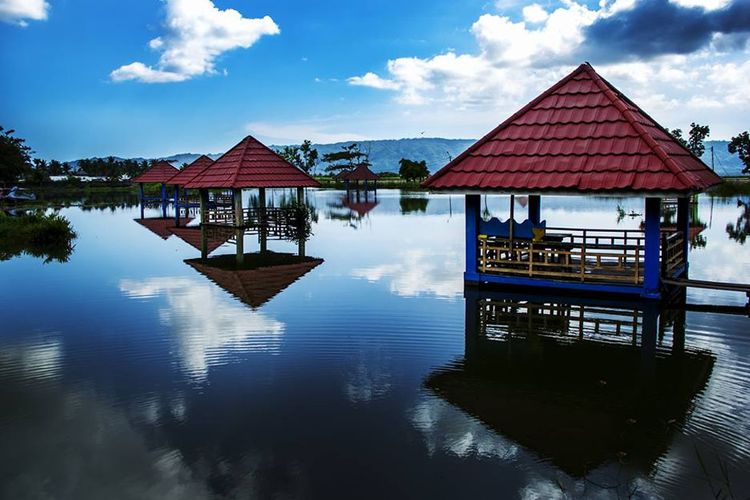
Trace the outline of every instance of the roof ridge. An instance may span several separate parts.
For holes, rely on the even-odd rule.
[[[675,175],[686,188],[689,188],[693,181],[692,177],[675,162],[648,132],[642,124],[638,122],[631,109],[626,106],[620,96],[623,94],[611,84],[605,80],[589,65],[584,69],[605,95],[621,113],[644,141],[656,154],[665,165],[671,173]],[[638,106],[631,102],[630,104],[640,111],[646,116],[653,121],[645,112],[642,112]],[[616,90],[618,95],[614,95]]]
[[[525,113],[538,103],[553,93],[558,89],[573,79],[576,75],[585,70],[586,66],[590,67],[587,62],[580,65],[574,70],[562,79],[532,100],[476,142],[466,150],[447,164],[426,180],[420,184],[425,188],[427,184],[441,177],[455,164],[461,161],[473,151],[484,144],[520,116]]]
[[[238,165],[231,180],[230,184],[233,189],[238,177],[243,164],[244,158],[248,147],[249,139],[255,139],[251,137],[253,136],[248,135],[241,141],[242,147],[243,145],[242,151]]]

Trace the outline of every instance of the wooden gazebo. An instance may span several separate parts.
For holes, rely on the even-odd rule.
[[[183,200],[180,199],[180,188],[185,186],[185,184],[191,181],[200,174],[207,168],[213,164],[213,160],[205,155],[201,155],[169,179],[167,183],[174,186],[174,197],[175,217],[177,220],[181,208],[188,209],[198,205],[190,202],[187,190],[183,191]]]
[[[159,201],[164,209],[166,208],[167,198],[166,187],[169,181],[180,171],[168,162],[164,160],[158,160],[153,163],[151,167],[131,180],[131,182],[139,184],[140,196],[140,200],[141,204],[151,201]],[[146,197],[144,193],[144,184],[161,184],[161,196],[158,198]]]
[[[284,219],[287,214],[280,208],[270,209],[266,207],[266,188],[297,188],[297,203],[304,204],[304,188],[321,186],[318,182],[306,173],[288,162],[252,136],[247,136],[208,167],[183,185],[187,189],[200,189],[201,225],[218,225],[234,227],[238,232],[237,241],[237,261],[244,259],[243,239],[239,234],[249,227],[257,227],[262,252],[266,250],[266,234],[269,221]],[[232,190],[233,202],[231,208],[209,207],[209,191],[212,189]],[[242,189],[258,189],[258,208],[243,208]]]
[[[466,281],[470,283],[492,283],[630,294],[651,298],[660,298],[662,276],[672,278],[682,275],[687,269],[690,196],[722,182],[718,176],[635,104],[594,71],[590,64],[583,64],[509,118],[424,182],[424,186],[434,190],[464,192],[466,201]],[[541,194],[559,194],[585,196],[641,196],[645,198],[645,221],[643,230],[547,227],[541,216]],[[480,216],[480,193],[515,194],[529,195],[528,220],[519,223],[511,216],[506,222],[495,218],[485,222]],[[667,197],[677,198],[677,231],[668,234],[661,231],[661,200]]]
[[[361,182],[363,183],[364,189],[367,192],[370,188],[370,182],[372,182],[372,189],[376,191],[377,189],[377,182],[379,177],[375,173],[371,171],[367,165],[362,164],[358,166],[351,171],[347,172],[342,172],[339,176],[340,179],[344,181],[347,191],[351,190],[351,184],[354,183],[354,189],[358,191]]]

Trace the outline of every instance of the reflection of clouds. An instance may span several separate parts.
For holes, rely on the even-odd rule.
[[[363,361],[359,361],[349,374],[345,389],[346,394],[350,402],[357,403],[368,402],[386,395],[391,388],[391,377],[390,373],[384,372],[382,368],[382,364],[378,363],[374,366],[369,366]]]
[[[22,378],[42,380],[55,379],[60,376],[62,357],[62,343],[58,338],[45,338],[30,341],[17,345],[4,345],[0,351],[0,374],[11,373]]]
[[[429,455],[433,455],[440,450],[448,452],[464,458],[474,455],[499,458],[505,460],[513,459],[518,453],[518,445],[486,428],[483,424],[444,401],[436,397],[428,396],[422,398],[411,412],[410,418],[414,426],[422,433]]]
[[[224,364],[229,351],[263,351],[278,352],[285,325],[259,311],[254,311],[225,300],[221,291],[214,284],[185,277],[162,277],[138,281],[125,279],[120,282],[120,290],[128,296],[137,299],[149,299],[161,296],[166,297],[168,306],[159,310],[160,323],[175,329],[183,366],[190,374],[200,379],[205,379],[209,366]]]
[[[431,294],[438,297],[453,298],[461,296],[463,289],[463,257],[458,252],[452,251],[445,253],[431,253],[424,249],[410,249],[398,255],[399,262],[375,266],[367,268],[360,268],[352,270],[352,276],[374,282],[390,278],[390,291],[401,296],[413,297],[425,294]]]

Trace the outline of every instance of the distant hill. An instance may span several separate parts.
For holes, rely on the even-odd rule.
[[[435,172],[474,143],[476,139],[414,138],[408,139],[356,141],[364,151],[368,150],[373,172],[398,171],[400,159],[425,160],[431,172]],[[714,147],[714,163],[717,173],[723,176],[741,175],[742,164],[737,155],[730,155],[727,149],[728,141],[706,141],[706,151],[702,158],[707,165],[711,166],[711,147]],[[203,153],[182,153],[157,159],[164,159],[179,167],[198,158]],[[342,146],[349,145],[352,141],[329,144],[313,144],[321,156],[327,153],[340,150]],[[209,157],[217,159],[222,153],[211,153]],[[76,169],[77,165],[77,160],[69,163]],[[279,149],[282,145],[273,145],[272,148]],[[133,158],[140,161],[144,158]],[[319,171],[323,168],[321,164]]]

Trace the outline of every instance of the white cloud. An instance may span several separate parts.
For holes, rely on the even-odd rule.
[[[166,34],[149,41],[150,49],[161,52],[159,60],[154,68],[138,61],[123,66],[111,72],[110,76],[113,81],[122,81],[133,80],[150,83],[180,82],[199,75],[216,73],[215,64],[217,58],[227,51],[238,48],[249,48],[264,35],[274,35],[280,33],[279,26],[268,16],[261,18],[246,18],[234,9],[219,10],[211,0],[166,0]]]
[[[24,27],[28,25],[28,20],[44,20],[48,18],[49,4],[44,0],[0,0],[0,20],[6,22],[19,25]]]
[[[586,30],[596,21],[633,8],[642,0],[601,0],[597,9],[572,0],[565,0],[541,22],[542,8],[537,9],[531,5],[524,9],[525,21],[515,21],[504,15],[483,14],[472,24],[471,31],[478,49],[472,53],[445,52],[431,57],[398,57],[387,62],[387,74],[368,73],[350,78],[348,83],[395,93],[395,103],[414,109],[421,108],[420,117],[436,129],[448,116],[465,124],[450,127],[452,134],[477,137],[487,131],[572,70],[581,62],[580,54],[587,49]],[[713,138],[727,137],[747,127],[743,120],[750,108],[750,62],[750,46],[735,48],[738,44],[719,36],[711,46],[687,55],[664,55],[645,61],[618,63],[592,61],[597,70],[665,126],[683,128],[693,121],[710,124]],[[725,0],[711,0],[703,4],[706,8],[719,8]]]
[[[690,8],[696,7],[700,7],[706,10],[713,10],[722,8],[727,6],[732,0],[670,0],[671,2],[680,6]]]
[[[532,23],[542,23],[548,19],[549,15],[545,9],[537,3],[526,6],[522,9],[522,13],[525,21]]]

